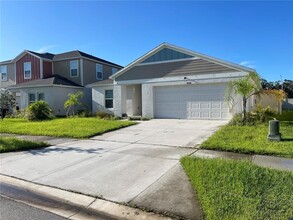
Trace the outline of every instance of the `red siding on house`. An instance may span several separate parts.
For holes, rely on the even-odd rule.
[[[40,79],[40,59],[33,56],[29,54],[26,54],[20,59],[16,62],[16,84],[17,84],[34,80]],[[31,62],[31,79],[24,79],[24,63],[27,62]]]
[[[43,61],[43,78],[46,78],[52,76],[52,64],[51,62]]]

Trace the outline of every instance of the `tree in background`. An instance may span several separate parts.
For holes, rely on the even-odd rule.
[[[15,99],[13,95],[7,90],[5,89],[1,89],[0,92],[0,115],[2,119],[2,121],[8,111],[15,106]]]
[[[278,90],[283,89],[285,93],[286,93],[288,98],[293,98],[293,80],[284,79],[283,84],[281,81],[269,82],[267,80],[263,79],[261,79],[262,88],[266,90]]]
[[[80,100],[83,96],[83,92],[79,91],[75,92],[77,93],[69,93],[68,96],[69,97],[68,100],[65,101],[64,106],[65,110],[68,110],[66,111],[66,115],[67,117],[72,109],[72,115],[75,116],[75,107],[78,106],[82,105],[82,104]]]

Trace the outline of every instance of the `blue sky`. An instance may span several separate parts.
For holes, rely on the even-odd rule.
[[[286,1],[186,1],[54,1],[0,1],[1,23],[0,56],[1,61],[13,58],[25,49],[43,52],[59,53],[77,49],[122,65],[126,65],[163,42],[167,42],[173,44],[232,62],[255,68],[262,77],[270,81],[280,80],[280,75],[285,79],[293,79],[293,2]]]

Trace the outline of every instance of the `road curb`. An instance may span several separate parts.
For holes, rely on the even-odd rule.
[[[30,182],[4,175],[0,174],[0,184],[1,188],[0,193],[4,196],[40,209],[50,212],[69,219],[77,219],[81,220],[86,219],[134,219],[152,219],[161,220],[172,219],[170,218],[150,212],[143,211],[139,209],[93,197],[46,186]],[[27,195],[31,195],[34,199],[29,198]],[[9,191],[14,191],[14,197],[13,193],[9,194]],[[9,186],[12,190],[9,190]],[[6,187],[6,193],[4,192]]]

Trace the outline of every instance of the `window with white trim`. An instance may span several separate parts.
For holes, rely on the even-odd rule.
[[[45,99],[44,93],[38,93],[38,101],[42,100],[46,100]]]
[[[0,70],[1,72],[1,81],[7,81],[7,66],[5,65],[6,66],[1,66]]]
[[[103,78],[103,66],[100,64],[96,64],[96,77],[98,80],[102,80]]]
[[[25,62],[24,65],[24,79],[31,79],[31,62]]]
[[[29,105],[35,102],[36,100],[36,98],[35,93],[29,93]]]
[[[108,108],[113,108],[113,90],[105,90],[105,107]]]
[[[117,68],[112,67],[112,75],[116,73],[118,70]]]
[[[78,60],[72,60],[74,61],[70,61],[70,76],[73,77],[78,77]]]

